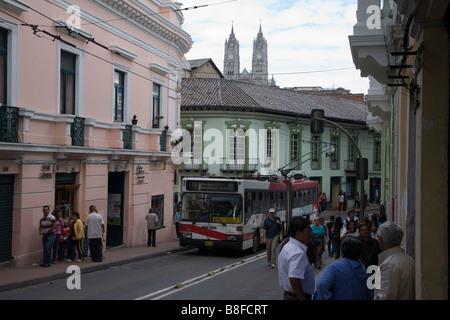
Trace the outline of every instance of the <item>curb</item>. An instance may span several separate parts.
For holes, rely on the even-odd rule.
[[[181,247],[155,253],[148,254],[142,255],[135,257],[109,262],[104,262],[91,266],[81,267],[81,272],[85,274],[116,266],[119,266],[124,264],[136,262],[148,259],[164,256],[171,254],[185,251],[193,249],[193,247],[185,246],[187,247]],[[0,292],[8,291],[33,285],[36,285],[68,277],[68,273],[64,272],[51,275],[23,281],[2,285],[0,285]]]

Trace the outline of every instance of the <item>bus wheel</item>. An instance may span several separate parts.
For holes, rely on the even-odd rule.
[[[259,232],[255,232],[253,238],[253,245],[252,252],[255,253],[257,252],[259,247],[260,241],[260,237]]]

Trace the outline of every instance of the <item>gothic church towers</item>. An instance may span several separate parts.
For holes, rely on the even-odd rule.
[[[236,38],[234,33],[234,29],[233,25],[229,38],[225,42],[224,68],[223,70],[224,78],[232,80],[238,80],[260,85],[269,85],[268,76],[268,67],[267,40],[264,38],[261,25],[260,26],[259,31],[253,43],[252,69],[250,72],[245,69],[241,72],[240,71],[239,43]]]
[[[239,49],[239,43],[235,37],[233,27],[232,28],[231,33],[228,40],[225,41],[224,69],[223,72],[225,78],[227,79],[238,80],[240,72]]]

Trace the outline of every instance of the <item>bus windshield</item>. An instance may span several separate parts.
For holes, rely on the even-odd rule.
[[[238,194],[201,193],[185,193],[182,198],[182,206],[181,221],[199,222],[228,223],[238,224],[242,222],[242,217],[243,213],[242,206],[242,196]]]

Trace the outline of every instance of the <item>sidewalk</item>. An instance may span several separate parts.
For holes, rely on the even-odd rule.
[[[72,274],[66,273],[67,269],[70,265],[79,265],[82,274],[128,263],[170,254],[191,249],[191,247],[180,247],[178,239],[165,242],[158,243],[156,247],[141,246],[133,247],[127,247],[123,246],[106,249],[104,253],[105,258],[102,263],[92,262],[90,257],[86,257],[83,262],[78,262],[74,261],[70,262],[58,262],[47,268],[40,267],[40,262],[30,265],[19,267],[10,267],[0,268],[0,292],[14,289],[26,286],[39,284],[57,279],[66,278]]]

